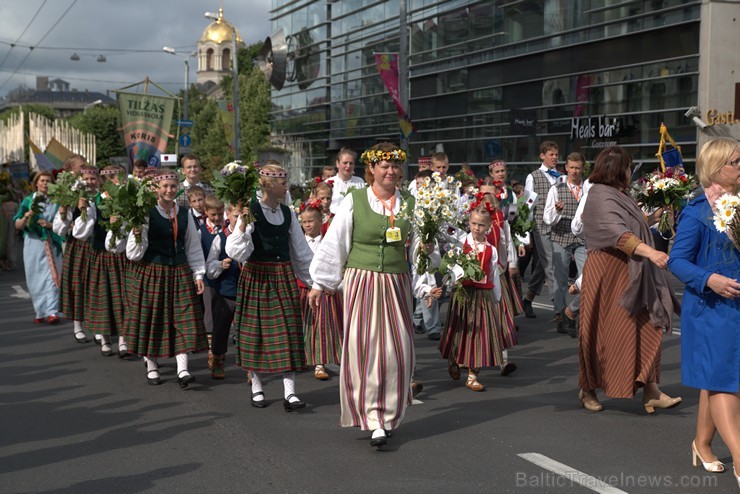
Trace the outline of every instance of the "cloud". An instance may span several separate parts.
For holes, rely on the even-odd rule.
[[[146,76],[175,93],[185,85],[183,60],[160,51],[165,46],[175,47],[182,55],[195,50],[197,41],[211,21],[202,16],[205,11],[217,12],[220,4],[215,0],[78,0],[60,22],[49,32],[52,27],[75,0],[61,0],[47,1],[40,10],[43,0],[5,0],[0,8],[0,80],[0,97],[22,84],[33,89],[37,75],[66,79],[74,89],[104,92],[143,80]],[[246,44],[261,42],[270,32],[269,12],[271,0],[224,0],[224,17],[236,26]],[[102,51],[104,49],[139,50],[153,50],[153,53],[121,53]],[[197,60],[193,58],[190,64],[190,81],[196,81]],[[13,71],[30,50],[30,55],[11,78]],[[95,62],[100,53],[106,57],[106,63]],[[74,51],[81,59],[76,62],[69,59]],[[23,32],[17,46],[13,49],[6,43],[14,43]],[[40,47],[61,47],[74,49],[49,50]],[[40,48],[31,50],[26,46],[37,44]],[[38,14],[29,27],[31,19],[38,10]]]

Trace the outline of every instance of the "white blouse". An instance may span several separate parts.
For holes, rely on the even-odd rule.
[[[500,280],[497,275],[498,271],[498,256],[497,249],[491,245],[488,241],[484,240],[483,242],[479,243],[474,242],[473,235],[469,233],[460,247],[463,247],[465,242],[472,249],[476,249],[476,253],[480,253],[484,251],[485,247],[490,246],[492,251],[491,263],[488,272],[494,277],[493,281],[493,287],[492,289],[494,301],[498,303],[501,299],[501,291]]]
[[[314,255],[308,245],[295,213],[291,212],[291,217],[289,235],[290,256],[291,262],[295,275],[304,282],[310,282],[309,268]],[[241,231],[242,216],[237,221],[233,231],[226,239],[226,255],[236,262],[245,262],[254,251],[254,244],[252,240],[252,234],[255,228],[254,223],[247,225],[245,232]],[[260,201],[259,203],[266,220],[273,225],[281,225],[285,220],[280,204],[275,210]]]
[[[72,208],[67,208],[67,212],[64,218],[62,216],[60,210],[58,210],[54,217],[52,224],[52,228],[55,233],[63,237],[66,237],[70,230],[70,228],[73,218],[73,212]]]
[[[205,261],[198,232],[198,228],[195,224],[193,217],[189,213],[186,215],[188,224],[185,237],[185,249],[186,257],[194,276],[194,280],[202,280],[205,273]],[[140,261],[143,257],[148,247],[148,233],[149,225],[147,220],[146,224],[142,226],[141,236],[142,240],[141,244],[137,244],[133,230],[129,232],[126,247],[126,254],[128,258],[133,261]],[[156,208],[157,212],[164,218],[169,219],[167,212],[157,203]],[[179,213],[180,206],[175,203],[174,212],[175,216]]]

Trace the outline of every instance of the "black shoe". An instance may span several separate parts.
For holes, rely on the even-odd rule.
[[[377,437],[375,438],[371,438],[370,443],[371,447],[379,447],[383,446],[387,444],[387,433],[383,436]]]
[[[417,334],[425,334],[425,331],[423,327],[415,324],[413,326],[414,333]]]
[[[507,376],[511,374],[517,370],[517,366],[515,363],[511,362],[507,362],[501,367],[501,371],[500,371],[502,376]]]
[[[423,383],[420,382],[412,381],[411,385],[412,393],[412,397],[416,397],[423,389]]]
[[[97,338],[93,337],[93,339],[96,345],[101,346],[102,344],[102,340]]]
[[[524,299],[523,303],[523,307],[525,315],[528,318],[536,318],[536,315],[532,307],[532,301],[525,299]]]
[[[434,341],[439,341],[440,339],[440,334],[439,332],[436,332],[428,334],[428,339]]]
[[[147,371],[147,383],[150,385],[160,385],[162,382],[160,378],[158,369],[153,369],[155,370]],[[153,373],[157,373],[155,377],[151,377],[149,376]]]
[[[188,385],[196,380],[194,376],[192,376],[189,372],[184,370],[179,373],[182,374],[186,374],[182,376],[181,377],[178,373],[178,383],[180,387],[184,389],[188,387]]]
[[[391,430],[385,430],[384,428],[385,433],[387,438],[392,438],[393,434]]]
[[[255,392],[257,393],[252,393],[251,404],[253,407],[260,408],[266,408],[268,405],[266,399],[260,400],[258,401],[254,399],[254,398],[258,396],[262,396],[264,398],[265,396],[263,392]]]
[[[286,412],[291,412],[300,409],[305,408],[306,405],[305,402],[299,400],[291,402],[290,399],[297,396],[291,393],[284,401],[284,408]]]
[[[562,322],[558,324],[558,332],[562,333],[567,334],[572,338],[576,338],[578,334],[577,325],[577,321],[569,317],[564,309],[561,313]]]
[[[119,345],[118,352],[117,351],[119,359],[123,359],[130,356],[131,354],[128,349],[127,346],[125,350],[122,350],[120,346]]]
[[[83,344],[88,342],[89,341],[84,331],[76,331],[74,334],[75,341],[78,343]]]
[[[101,347],[101,354],[104,356],[112,356],[114,353],[110,344],[108,343],[104,343]]]

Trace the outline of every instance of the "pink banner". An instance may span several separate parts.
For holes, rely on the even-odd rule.
[[[398,60],[397,54],[375,54],[375,60],[380,76],[389,92],[397,107],[399,115],[406,115],[406,112],[402,105],[399,95],[399,83]]]
[[[584,112],[589,99],[589,87],[591,83],[590,75],[583,74],[578,76],[576,84],[576,97],[577,105],[574,113],[574,117],[580,117]]]

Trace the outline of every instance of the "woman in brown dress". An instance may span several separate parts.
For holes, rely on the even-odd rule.
[[[631,158],[621,147],[610,147],[599,153],[590,181],[594,184],[589,192],[583,221],[586,244],[589,254],[583,273],[579,344],[579,399],[583,407],[591,411],[601,411],[603,407],[596,397],[595,389],[600,388],[610,398],[633,398],[638,388],[643,387],[643,405],[648,413],[653,413],[655,408],[672,408],[681,402],[681,397],[671,398],[659,390],[661,347],[663,331],[671,331],[672,314],[679,306],[671,291],[666,272],[668,255],[655,249],[648,221],[656,222],[659,216],[653,215],[649,220],[628,193],[631,175]]]

